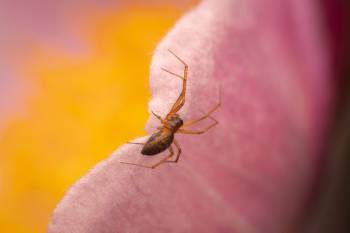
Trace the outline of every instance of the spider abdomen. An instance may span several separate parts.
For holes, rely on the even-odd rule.
[[[142,149],[141,153],[144,155],[154,155],[164,151],[165,150],[170,146],[173,141],[174,137],[174,133],[173,133],[170,131],[159,131],[152,134],[152,135],[148,140]]]

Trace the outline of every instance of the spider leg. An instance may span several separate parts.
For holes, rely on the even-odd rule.
[[[145,145],[146,143],[130,142],[127,142],[127,144],[134,144],[141,145]]]
[[[121,161],[120,163],[131,165],[147,168],[153,169],[157,167],[163,163],[171,157],[173,156],[174,152],[172,146],[169,147],[169,152],[170,152],[166,157],[162,159],[158,162],[152,165],[145,165],[133,163],[123,162]]]
[[[188,65],[179,57],[173,52],[170,49],[169,52],[173,54],[184,66],[184,75],[182,78],[181,76],[167,70],[163,68],[165,71],[173,75],[182,79],[183,80],[182,89],[182,90],[179,96],[169,112],[166,117],[166,119],[168,119],[174,114],[180,110],[185,103],[186,87],[187,83],[188,69]]]
[[[179,159],[180,155],[182,151],[176,139],[174,139],[174,143],[175,145],[178,150],[178,152],[174,161],[169,161],[171,160],[164,161],[167,162],[172,162],[177,163]]]
[[[165,121],[162,117],[157,114],[152,111],[154,110],[151,111],[154,116],[161,121],[162,125],[163,123],[164,125]]]
[[[183,61],[185,60],[183,60],[171,50],[169,48],[168,51],[172,54],[185,66],[187,66],[187,64]]]
[[[153,169],[165,162],[170,158],[173,156],[174,152],[172,146],[169,147],[169,152],[170,152],[166,157],[162,159],[158,162],[151,166],[152,169],[153,167]]]
[[[218,104],[207,113],[201,117],[197,119],[190,120],[184,123],[182,127],[187,127],[197,123],[211,116],[210,115],[210,114],[217,110],[220,107],[221,103]],[[214,120],[216,121],[215,118]]]
[[[202,130],[196,131],[198,130],[193,130],[181,129],[181,128],[177,131],[178,133],[189,134],[202,134],[209,130],[209,129],[213,127],[219,123],[216,119],[209,115],[208,117],[214,121],[214,123],[208,126]]]
[[[164,68],[161,68],[162,70],[171,74],[181,79],[182,80],[185,78],[181,76],[168,70]]]

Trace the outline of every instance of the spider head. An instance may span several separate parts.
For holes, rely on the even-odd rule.
[[[175,114],[171,116],[171,117],[168,121],[168,127],[175,131],[180,128],[183,124],[183,121],[178,114]]]

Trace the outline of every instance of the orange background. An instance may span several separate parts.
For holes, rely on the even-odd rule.
[[[0,92],[7,93],[2,95],[0,125],[0,231],[6,233],[14,232],[23,233],[45,232],[52,211],[64,194],[65,190],[98,162],[108,157],[118,146],[131,139],[144,134],[144,125],[148,116],[147,102],[150,97],[148,86],[149,66],[153,49],[178,18],[193,6],[194,2],[184,1],[180,4],[175,1],[159,1],[162,3],[142,4],[139,0],[137,4],[132,2],[100,7],[67,7],[63,18],[64,32],[76,39],[78,45],[71,48],[62,47],[51,41],[44,43],[34,39],[28,40],[21,48],[21,59],[7,69],[11,69],[11,85],[17,87],[17,93],[13,92],[8,81],[1,81]],[[18,48],[15,36],[9,42],[14,48]]]

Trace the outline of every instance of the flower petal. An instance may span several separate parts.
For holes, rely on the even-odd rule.
[[[188,85],[186,103],[179,113],[185,121],[200,116],[221,101],[222,107],[212,114],[221,123],[202,135],[176,135],[184,153],[177,164],[165,164],[154,170],[120,164],[119,160],[150,164],[164,155],[158,155],[153,158],[141,156],[139,145],[124,145],[107,160],[100,163],[70,189],[54,212],[49,232],[245,232],[289,232],[297,226],[302,217],[316,179],[319,166],[321,144],[323,140],[331,98],[329,74],[329,63],[320,32],[314,4],[310,1],[255,1],[227,0],[218,5],[216,1],[205,1],[182,18],[157,47],[152,62],[150,84],[153,96],[149,108],[164,117],[181,91],[181,80],[160,69],[164,68],[181,75],[184,67],[168,50],[169,48],[189,65]],[[150,134],[159,123],[153,117],[148,122],[147,129]],[[200,129],[211,123],[209,119],[192,129]]]

